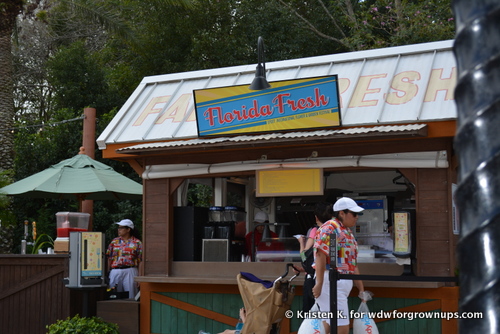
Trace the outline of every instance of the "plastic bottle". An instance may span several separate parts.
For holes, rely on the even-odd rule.
[[[238,322],[235,329],[235,334],[240,334],[240,333],[242,329],[244,324],[241,318],[239,318]]]

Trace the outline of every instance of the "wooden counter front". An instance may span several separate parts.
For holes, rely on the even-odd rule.
[[[135,279],[141,283],[141,312],[141,333],[159,333],[188,332],[195,332],[201,329],[216,333],[228,328],[233,328],[237,320],[237,311],[242,302],[235,275],[242,271],[251,273],[264,280],[274,280],[286,271],[286,263],[174,262],[172,267],[174,276],[140,276]],[[370,306],[374,311],[399,312],[458,312],[458,287],[447,287],[438,282],[388,281],[364,281],[365,287],[376,295]],[[443,334],[457,332],[457,320],[435,319],[416,319],[412,321],[405,319],[386,319],[376,319],[377,325],[384,333],[400,333],[414,328],[430,334]],[[392,264],[360,264],[361,274],[401,276],[402,268]],[[292,283],[296,288],[296,295],[291,309],[296,312],[302,308],[302,288],[304,276],[302,272]],[[302,320],[294,317],[283,320],[280,334],[296,334]],[[355,311],[360,304],[355,287],[349,298],[350,309]],[[290,272],[286,278],[290,278],[294,274]]]
[[[172,268],[173,276],[142,276],[136,277],[136,281],[147,283],[174,283],[197,284],[214,284],[233,285],[237,284],[236,277],[240,272],[249,272],[262,279],[272,281],[284,274],[286,270],[286,263],[280,262],[267,263],[265,262],[173,262]],[[362,274],[393,276],[401,276],[403,269],[400,265],[389,263],[359,263],[359,269]],[[434,288],[445,286],[442,282],[391,281],[364,281],[364,286],[369,287]],[[294,281],[295,285],[302,286],[304,279],[304,273],[302,272]],[[293,277],[294,273],[289,271],[287,278]],[[293,263],[297,268],[301,268],[301,263]]]

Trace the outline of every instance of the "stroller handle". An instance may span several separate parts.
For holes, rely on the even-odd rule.
[[[289,283],[290,282],[298,276],[300,275],[300,271],[295,267],[293,263],[288,263],[286,266],[286,272],[276,279],[273,284],[287,276],[289,272],[289,268],[292,267],[296,272],[297,270],[297,274],[296,274],[289,279]]]

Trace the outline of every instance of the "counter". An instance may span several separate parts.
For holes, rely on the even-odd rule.
[[[242,271],[249,272],[262,279],[272,281],[284,274],[286,270],[286,264],[282,262],[267,263],[261,262],[173,262],[172,266],[173,276],[138,276],[135,281],[147,283],[174,283],[197,284],[213,284],[232,285],[236,284],[236,276]],[[403,272],[402,266],[392,263],[359,263],[360,273],[365,274],[391,276],[400,276]],[[387,287],[436,288],[446,285],[442,282],[416,282],[410,281],[364,281],[365,287]],[[301,273],[294,281],[294,285],[303,286],[304,274]],[[297,268],[301,268],[301,263],[293,263]],[[289,278],[294,275],[292,271],[286,276]]]

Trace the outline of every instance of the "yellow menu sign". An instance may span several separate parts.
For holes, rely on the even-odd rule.
[[[287,169],[273,170],[257,171],[256,178],[257,187],[256,192],[256,196],[261,197],[288,196],[295,195],[323,195],[323,170],[315,168],[317,169]]]
[[[81,272],[83,277],[101,276],[103,268],[102,257],[103,259],[102,238],[102,232],[81,232],[82,252],[81,257],[82,255],[81,266],[82,264]]]
[[[395,237],[394,248],[394,253],[401,255],[410,253],[410,235],[409,214],[406,212],[394,212],[394,227],[393,225]]]

